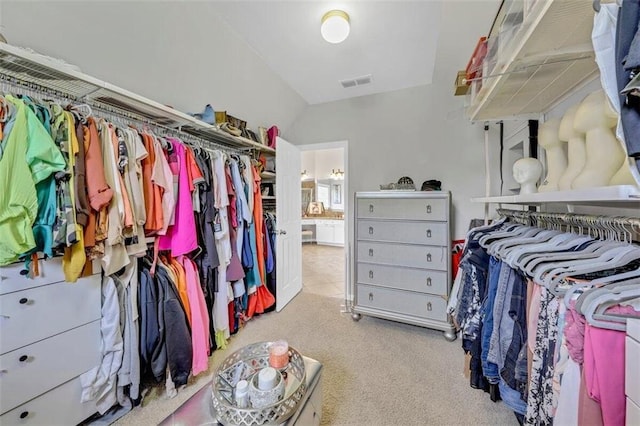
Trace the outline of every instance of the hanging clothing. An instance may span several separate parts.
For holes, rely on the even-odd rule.
[[[102,339],[102,349],[100,365],[81,375],[80,379],[82,387],[82,393],[81,402],[94,401],[99,414],[103,414],[118,401],[116,397],[117,374],[122,362],[124,347],[122,335],[119,300],[116,285],[112,277],[103,276],[102,283],[101,333]]]
[[[203,180],[202,174],[191,156],[187,154],[187,148],[181,143],[177,139],[169,138],[171,144],[175,153],[173,161],[169,163],[174,177],[177,177],[178,183],[178,195],[175,213],[175,224],[168,228],[166,235],[159,236],[159,250],[170,250],[173,257],[190,253],[198,247],[197,237],[193,212],[192,194],[197,183]]]
[[[164,331],[164,311],[160,305],[164,299],[164,295],[160,293],[161,289],[157,287],[156,283],[150,272],[151,262],[145,258],[142,262],[139,284],[140,347],[141,369],[141,375],[148,375],[154,378],[158,382],[163,380],[167,362],[167,358]]]
[[[100,120],[97,124],[102,151],[102,155],[104,163],[105,177],[108,186],[113,189],[113,196],[109,204],[107,211],[107,237],[105,241],[104,255],[101,259],[101,264],[104,271],[105,275],[111,275],[129,264],[130,261],[125,248],[123,235],[124,231],[125,206],[124,191],[117,165],[116,157],[113,146],[112,129],[108,122],[104,120]]]
[[[620,118],[628,155],[636,158],[640,157],[640,138],[636,135],[640,135],[640,106],[637,100],[629,99],[621,92],[629,82],[632,71],[636,72],[640,69],[640,65],[636,59],[640,57],[640,4],[636,1],[624,1],[619,9],[617,23],[615,47],[616,51],[615,60],[617,79],[617,90],[620,101]]]
[[[63,171],[65,167],[64,158],[50,136],[34,114],[21,100],[8,95],[4,98],[15,107],[14,121],[10,133],[5,133],[7,140],[3,144],[4,149],[0,164],[0,181],[6,184],[0,192],[0,266],[15,262],[21,254],[26,253],[35,247],[36,242],[31,228],[37,217],[39,207],[35,185],[45,180],[54,174]],[[42,226],[47,226],[51,223],[50,212],[54,205],[49,193],[51,182],[48,187],[44,182],[42,196],[46,203],[42,210]],[[42,245],[50,252],[46,238]]]
[[[196,266],[191,260],[183,256],[177,260],[183,266],[185,273],[189,304],[192,317],[191,324],[192,350],[193,354],[192,369],[192,375],[195,376],[202,372],[207,371],[208,367],[209,345],[209,317],[206,304],[202,290],[200,286],[200,282]]]
[[[64,248],[64,252],[62,263],[66,281],[75,283],[82,273],[86,260],[83,237],[84,232],[82,227],[76,217],[76,205],[77,201],[76,186],[76,182],[77,178],[75,174],[76,161],[76,157],[80,149],[76,135],[73,116],[70,112],[64,112],[66,123],[66,134],[68,138],[67,144],[68,156],[68,170],[69,174],[68,189],[69,200],[64,200],[71,203],[65,206],[67,218],[67,224],[66,228],[67,236],[67,244]]]
[[[167,366],[171,376],[171,380],[176,387],[182,386],[186,384],[191,371],[193,356],[192,351],[190,331],[187,318],[175,286],[170,277],[164,264],[159,262],[155,275],[159,290],[159,294],[164,298],[159,302],[163,311],[163,321],[167,359]]]

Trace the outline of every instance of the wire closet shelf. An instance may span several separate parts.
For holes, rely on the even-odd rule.
[[[77,71],[67,64],[55,62],[16,47],[0,43],[0,85],[5,92],[15,91],[36,97],[44,96],[55,101],[89,105],[104,117],[128,122],[135,126],[151,128],[163,135],[171,135],[207,148],[234,152],[257,150],[265,152],[275,151],[262,145],[244,138],[231,136],[215,127],[172,108]]]

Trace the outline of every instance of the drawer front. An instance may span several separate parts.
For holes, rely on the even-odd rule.
[[[0,267],[0,294],[4,294],[41,286],[53,283],[65,281],[64,273],[62,267],[62,257],[56,257],[48,260],[39,260],[38,264],[39,272],[39,276],[34,278],[29,278],[19,273],[25,268],[22,262]],[[98,274],[101,272],[99,259],[93,262],[93,273]]]
[[[441,321],[447,321],[446,308],[446,302],[444,298],[437,296],[371,286],[358,284],[356,292],[357,300],[357,304],[361,306],[423,318]]]
[[[3,317],[0,321],[0,354],[2,354],[70,329],[100,319],[101,315],[101,294],[100,275],[95,275],[81,279],[75,284],[63,282],[11,293],[0,296],[0,313]]]
[[[633,401],[627,398],[626,411],[626,426],[635,426],[640,425],[640,406]]]
[[[303,406],[301,411],[298,417],[295,421],[294,425],[307,426],[317,426],[321,424],[322,412],[322,385],[320,380],[309,398]]]
[[[447,198],[387,198],[383,199],[373,198],[357,198],[357,218],[384,218],[403,219],[444,221],[448,220],[447,213]]]
[[[391,265],[424,268],[446,271],[447,267],[447,249],[443,247],[394,244],[384,243],[379,243],[359,241],[357,245],[357,261],[362,262],[379,263]]]
[[[357,227],[357,239],[362,240],[384,241],[447,246],[447,223],[439,222],[409,222],[389,221],[359,220]]]
[[[91,401],[84,403],[80,402],[82,388],[79,378],[75,378],[36,398],[1,415],[0,418],[0,424],[7,425],[72,425],[77,424],[91,416],[97,411],[95,404]]]
[[[357,268],[357,283],[369,284],[437,295],[447,295],[447,272],[428,270],[379,265],[363,263],[358,263]]]
[[[0,392],[0,413],[4,413],[81,374],[98,365],[100,361],[100,349],[101,343],[100,320],[85,325],[0,356],[0,369],[2,373]]]
[[[625,342],[625,392],[628,398],[632,399],[638,405],[640,405],[640,362],[638,361],[640,358],[640,342],[637,341],[627,336]]]

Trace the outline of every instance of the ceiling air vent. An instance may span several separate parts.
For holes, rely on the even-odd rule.
[[[347,88],[369,84],[371,83],[372,79],[371,73],[370,75],[366,75],[350,79],[341,80],[340,82],[343,88]]]

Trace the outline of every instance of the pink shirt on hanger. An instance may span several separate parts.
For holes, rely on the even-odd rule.
[[[587,323],[585,327],[584,352],[584,376],[588,393],[591,398],[600,403],[604,425],[609,426],[624,426],[625,422],[626,399],[625,394],[625,332],[596,327]],[[630,306],[613,306],[605,312],[611,314],[622,314],[628,316],[632,315],[640,317],[640,312],[636,311]]]
[[[175,223],[167,229],[166,235],[159,236],[159,250],[171,250],[171,255],[175,257],[189,253],[198,247],[197,235],[196,230],[192,199],[192,193],[195,189],[195,183],[203,179],[202,174],[196,164],[190,164],[194,157],[187,154],[187,149],[179,140],[172,138],[167,139],[172,145],[175,156],[169,162],[172,172],[178,179],[178,190],[175,214]]]
[[[209,329],[209,318],[207,306],[203,294],[197,269],[194,263],[188,257],[182,256],[176,260],[183,266],[186,276],[187,291],[191,314],[192,362],[192,373],[194,376],[208,369],[209,342],[210,338]]]

